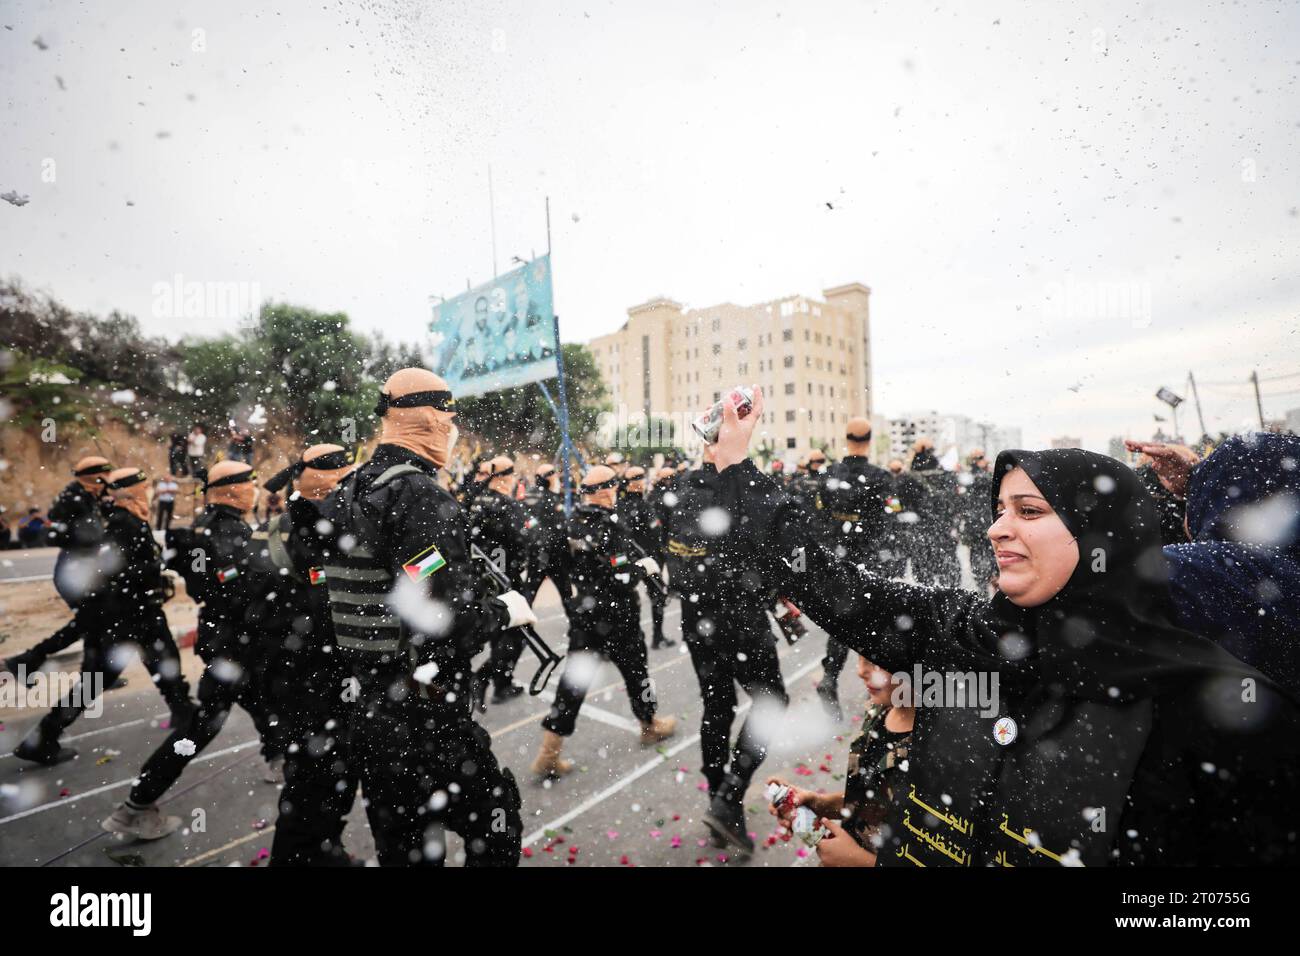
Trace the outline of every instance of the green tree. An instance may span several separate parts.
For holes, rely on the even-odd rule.
[[[371,343],[365,336],[352,331],[346,313],[323,313],[299,306],[269,303],[262,307],[258,321],[251,333],[250,352],[252,363],[247,384],[255,387],[269,413],[276,415],[275,428],[321,441],[364,440],[373,430],[375,421],[372,412],[379,385],[366,371],[371,358]]]
[[[560,426],[538,383],[531,384],[459,400],[457,404],[461,429],[479,434],[492,445],[513,450],[529,449],[552,455],[560,444]],[[608,409],[605,387],[590,350],[581,343],[562,344],[561,350],[565,366],[571,437],[576,442],[582,441],[595,432],[600,414]],[[558,380],[550,379],[545,383],[553,399],[559,403]]]
[[[82,431],[90,426],[77,384],[83,375],[78,369],[39,358],[34,359],[16,350],[2,350],[0,354],[0,421],[24,429],[40,430],[53,423],[57,431]]]

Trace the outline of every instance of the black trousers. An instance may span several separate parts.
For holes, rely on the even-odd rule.
[[[181,673],[180,655],[161,607],[133,605],[129,608],[108,602],[83,603],[73,624],[78,624],[84,645],[81,685],[75,693],[64,697],[41,721],[37,729],[38,747],[44,750],[56,750],[61,735],[98,696],[97,691],[115,683],[130,659],[132,646],[138,647],[142,659],[173,715],[183,719],[192,709],[188,685]],[[102,629],[90,626],[96,611]]]
[[[703,703],[701,735],[702,768],[712,791],[716,789],[726,771],[736,774],[746,785],[767,754],[768,741],[754,723],[753,714],[745,720],[732,748],[730,734],[737,707],[736,684],[740,685],[757,705],[787,707],[788,697],[780,670],[775,641],[762,606],[754,598],[728,602],[725,606],[682,600],[682,630],[700,686]],[[761,727],[770,725],[770,717],[758,720]]]
[[[651,610],[653,630],[652,643],[661,643],[663,639],[663,623],[668,597],[666,591],[662,591],[647,582],[645,587]]]
[[[346,817],[352,810],[360,777],[349,759],[349,739],[354,706],[344,702],[343,692],[352,672],[337,655],[308,650],[302,670],[306,672],[298,691],[300,706],[288,715],[292,729],[285,757],[285,784],[280,794],[279,811],[272,847],[271,864],[275,866],[347,865],[349,861],[341,841]]]
[[[99,615],[94,607],[89,606],[83,611],[79,610],[70,621],[50,636],[27,650],[8,659],[9,666],[16,672],[20,664],[24,666],[29,674],[35,672],[49,657],[79,640],[87,633],[93,634],[94,630],[89,626],[89,622],[98,619]]]
[[[513,675],[524,646],[524,641],[517,628],[511,628],[497,632],[490,640],[490,655],[486,668],[494,688],[501,689],[509,686],[513,681]]]
[[[648,672],[648,654],[640,626],[638,595],[633,591],[618,597],[615,608],[608,608],[608,595],[599,599],[607,605],[601,607],[599,616],[586,612],[571,614],[568,635],[567,661],[573,662],[575,653],[586,652],[603,655],[616,666],[624,680],[633,714],[642,724],[652,720],[656,712],[657,703]],[[576,679],[571,672],[571,663],[566,662],[550,712],[542,722],[544,729],[567,737],[574,732],[577,717],[589,688],[585,680]],[[579,665],[581,670],[589,670],[585,665]]]
[[[261,739],[263,756],[269,759],[283,755],[284,746],[266,708],[264,688],[264,650],[247,636],[225,631],[219,640],[206,639],[200,642],[200,652],[207,665],[198,683],[198,707],[183,724],[173,727],[170,735],[146,761],[128,798],[137,807],[154,803],[175,783],[189,763],[217,737],[235,704],[239,704],[251,717]],[[176,744],[187,741],[178,753]],[[200,632],[205,627],[201,619]]]
[[[169,529],[173,517],[174,509],[174,501],[160,500],[156,502],[156,526],[158,530],[165,530]]]
[[[345,763],[359,780],[379,861],[382,866],[443,866],[446,855],[446,830],[452,830],[464,839],[467,866],[517,867],[522,839],[519,790],[511,771],[501,767],[492,751],[490,735],[463,713],[450,713],[443,694],[432,689],[429,697],[421,697],[414,682],[400,678],[373,683],[369,674],[360,705],[351,716]]]
[[[893,540],[877,544],[848,544],[842,539],[834,545],[836,554],[845,560],[849,560],[871,572],[891,576],[904,570],[896,567],[894,556],[894,544]],[[822,660],[823,676],[820,684],[825,687],[836,688],[849,654],[849,648],[828,635],[825,654]]]

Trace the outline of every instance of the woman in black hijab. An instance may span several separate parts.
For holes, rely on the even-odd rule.
[[[753,413],[743,422],[727,407],[715,455],[740,546],[760,557],[760,569],[832,636],[888,669],[945,675],[948,687],[964,674],[973,688],[979,675],[997,676],[996,713],[949,698],[937,707],[920,698],[906,790],[893,802],[878,850],[878,864],[953,865],[1268,864],[1297,863],[1299,833],[1287,814],[1299,784],[1297,706],[1269,680],[1205,640],[1170,624],[1158,515],[1132,471],[1110,458],[1075,449],[1003,452],[995,467],[990,538],[998,556],[999,592],[991,601],[963,589],[912,586],[861,571],[820,546],[803,513],[744,457],[750,433],[762,414],[762,392],[756,388]]]

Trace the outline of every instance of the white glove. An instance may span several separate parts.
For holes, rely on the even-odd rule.
[[[660,575],[660,567],[655,559],[647,556],[636,561],[635,564],[642,569],[649,576],[653,577]]]
[[[538,619],[526,598],[516,590],[509,590],[497,596],[505,605],[509,613],[509,620],[505,627],[510,628],[526,625],[534,625],[538,623]]]

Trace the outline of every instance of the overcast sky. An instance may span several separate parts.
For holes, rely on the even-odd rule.
[[[0,274],[19,277],[81,310],[133,312],[149,331],[175,336],[206,330],[153,314],[154,284],[173,280],[256,283],[263,295],[350,314],[359,327],[407,340],[424,335],[431,294],[452,295],[493,272],[486,167],[493,166],[499,268],[546,249],[544,197],[550,195],[556,305],[566,341],[616,330],[630,305],[662,293],[692,306],[755,302],[857,280],[871,286],[877,416],[931,408],[1021,426],[1028,445],[1071,434],[1103,452],[1111,434],[1150,435],[1158,385],[1183,393],[1188,369],[1196,372],[1210,429],[1238,429],[1255,418],[1247,374],[1259,368],[1269,418],[1300,405],[1300,11],[1295,2],[850,3],[668,2],[177,2],[50,3],[0,2],[0,189],[31,197],[24,207],[0,202]],[[1114,294],[1133,290],[1128,310]]]

